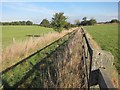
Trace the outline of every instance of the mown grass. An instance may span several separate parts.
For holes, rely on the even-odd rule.
[[[13,39],[15,41],[21,41],[29,38],[25,35],[42,35],[50,32],[54,32],[55,31],[51,28],[47,28],[39,26],[1,26],[0,27],[2,27],[2,45],[4,49],[6,47],[13,43]]]
[[[90,34],[98,44],[101,48],[102,49],[108,51],[109,51],[114,55],[115,59],[115,65],[117,68],[120,74],[120,59],[119,55],[120,51],[118,47],[118,24],[101,24],[103,25],[88,26],[85,27],[85,28]]]

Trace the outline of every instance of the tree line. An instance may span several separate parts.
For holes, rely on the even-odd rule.
[[[0,25],[37,25],[45,27],[52,28],[56,31],[60,32],[64,29],[69,29],[73,27],[76,27],[90,25],[95,25],[97,23],[96,19],[92,18],[89,20],[88,21],[87,17],[83,17],[81,21],[79,19],[75,20],[74,24],[72,24],[66,20],[69,19],[64,15],[65,14],[61,12],[59,13],[55,13],[53,16],[51,21],[47,20],[48,19],[44,19],[39,23],[41,24],[33,24],[33,22],[28,20],[29,21],[21,21],[7,22],[0,22]],[[106,23],[118,23],[120,22],[116,19],[114,19],[112,20]]]
[[[74,24],[72,24],[66,20],[69,19],[63,14],[65,13],[60,12],[62,13],[55,13],[53,16],[51,21],[47,20],[48,19],[43,19],[40,24],[40,26],[48,27],[52,28],[56,31],[60,33],[63,29],[67,29],[67,30],[71,28],[72,27],[76,27],[76,25]]]
[[[33,25],[33,22],[28,20],[29,21],[20,21],[8,22],[0,22],[0,25]]]
[[[65,28],[66,29],[70,29],[72,27],[77,27],[83,25],[83,26],[88,25],[93,25],[97,23],[96,19],[93,19],[93,18],[89,20],[87,20],[87,17],[83,17],[82,21],[80,22],[79,18],[77,21],[76,19],[74,24],[72,24],[66,20],[69,19],[63,14],[65,13],[55,13],[53,16],[51,21],[46,20],[48,19],[43,19],[40,24],[40,26],[49,27],[53,28],[54,30],[60,32]]]
[[[104,22],[104,24],[111,23],[120,23],[120,21],[116,19],[112,19],[111,21]]]
[[[84,17],[81,22],[80,22],[79,18],[77,21],[76,19],[74,24],[70,24],[72,23],[66,21],[67,18],[63,15],[65,13],[56,13],[54,16],[54,20],[52,17],[52,22],[49,21],[47,19],[43,19],[41,23],[40,22],[40,26],[49,27],[53,27],[51,26],[56,23],[52,23],[55,22],[58,24],[57,22],[59,22],[60,22],[66,26],[63,27],[68,28],[71,26],[74,27],[76,26],[79,26],[84,25],[82,26],[89,25],[93,25],[97,23],[96,19],[93,19],[93,18],[89,20],[87,20],[87,17]],[[61,15],[61,18],[59,18],[59,15]],[[63,18],[64,18],[64,20],[60,20]],[[62,22],[65,21],[65,23]],[[58,18],[58,21],[57,20]],[[58,25],[57,24],[57,26],[58,26]]]

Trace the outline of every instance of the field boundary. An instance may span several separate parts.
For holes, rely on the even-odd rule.
[[[62,38],[66,37],[66,36],[71,34],[71,32],[67,34],[55,41],[48,45],[37,51],[27,57],[20,61],[8,68],[0,72],[0,74],[4,74],[5,73],[11,69],[15,67],[19,64],[25,61],[39,52],[43,50],[56,42],[60,41]],[[72,33],[74,32],[73,30]]]
[[[65,43],[67,43],[65,42],[69,40],[67,39],[71,39],[69,38],[75,35],[73,34],[75,34],[77,30],[76,29],[71,32],[67,34],[55,41],[41,49],[32,54],[26,58],[21,61],[20,61],[14,65],[2,71],[0,74],[3,75],[10,71],[10,70],[14,71],[11,69],[13,69],[19,65],[25,62],[30,58],[37,54],[38,54],[45,49],[51,47],[52,45],[55,46],[53,44],[57,43],[55,44],[57,44],[55,48],[54,46],[55,50],[53,48],[52,52],[51,50],[49,55],[48,53],[47,56],[46,56],[41,60],[36,63],[32,68],[33,69],[31,69],[27,72],[25,76],[23,76],[21,80],[12,86],[13,87],[18,87],[18,85],[22,83],[29,77],[30,73],[32,73],[37,66],[41,63],[44,62],[43,60],[51,55],[51,52],[52,53],[61,45]],[[3,86],[4,84],[8,87],[11,87],[7,84],[6,83],[3,79],[2,82],[3,80]],[[31,63],[29,60],[30,64],[31,64]]]
[[[82,45],[83,43],[82,48],[83,48],[82,63],[83,63],[82,66],[85,67],[85,71],[84,71],[86,74],[85,84],[87,85],[88,90],[90,90],[91,86],[98,85],[99,85],[99,88],[114,88],[111,81],[109,77],[106,73],[104,69],[104,67],[100,68],[95,66],[94,65],[93,63],[95,62],[93,58],[94,52],[94,50],[87,36],[84,28],[82,26],[80,29],[76,29],[71,32],[67,34],[55,41],[41,49],[37,51],[21,61],[10,67],[5,70],[4,70],[0,73],[4,78],[2,79],[4,88],[17,88],[24,83],[27,79],[32,77],[33,72],[36,71],[36,70],[40,64],[42,64],[47,61],[44,59],[48,59],[46,58],[50,57],[61,45],[65,46],[63,45],[69,41],[67,40],[69,40],[74,37],[74,36],[78,30],[81,30],[82,36]],[[26,70],[22,70],[21,69],[24,69]],[[96,62],[98,60],[97,58]],[[13,80],[12,81],[12,82],[9,81]],[[21,70],[21,71],[20,73],[20,69]],[[96,68],[93,68],[94,67]],[[19,73],[16,73],[17,72]]]
[[[84,57],[86,58],[84,58],[86,70],[86,72],[88,75],[87,81],[88,83],[88,89],[90,89],[91,85],[94,89],[95,88],[97,87],[94,86],[99,85],[99,87],[96,88],[101,88],[101,89],[106,88],[106,89],[109,88],[116,88],[113,86],[113,82],[112,84],[111,79],[107,73],[111,73],[109,72],[105,71],[109,69],[107,68],[106,70],[106,67],[109,67],[109,64],[105,64],[104,66],[104,62],[105,63],[110,59],[108,58],[115,59],[108,56],[109,57],[105,58],[104,57],[106,53],[101,56],[102,55],[98,54],[97,57],[92,57],[96,55],[95,50],[90,47],[91,46],[89,41],[86,35],[85,29],[83,27],[81,28],[83,32],[83,37],[85,37],[84,50],[84,54],[85,52]],[[113,65],[111,61],[110,65]],[[89,59],[90,61],[90,62],[88,61]],[[101,66],[101,67],[98,66],[102,65]],[[96,64],[101,64],[99,65]],[[99,55],[99,59],[98,57]],[[88,45],[85,45],[86,44]]]

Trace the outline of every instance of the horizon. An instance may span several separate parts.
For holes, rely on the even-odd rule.
[[[67,21],[71,23],[75,23],[73,22],[78,19],[81,21],[83,17],[87,17],[89,21],[89,19],[93,18],[97,20],[97,22],[104,22],[109,21],[113,19],[118,19],[118,3],[116,2],[18,2],[3,2],[2,5],[2,13],[1,18],[2,16],[1,22],[5,22],[20,21],[25,21],[29,20],[33,22],[35,24],[39,24],[42,20],[46,18],[47,19],[50,21],[51,21],[51,19],[55,13],[61,12],[65,13],[63,14],[68,17],[68,19]]]

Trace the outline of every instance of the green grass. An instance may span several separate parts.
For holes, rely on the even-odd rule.
[[[88,26],[85,27],[85,28],[90,34],[98,44],[103,50],[109,51],[114,55],[115,59],[115,64],[119,72],[120,70],[120,60],[119,62],[120,59],[118,53],[120,53],[120,50],[118,48],[118,25],[116,24],[101,24],[103,25]]]
[[[34,66],[35,65],[51,53],[56,50],[57,47],[65,42],[67,43],[68,39],[70,39],[69,36],[72,37],[73,36],[75,32],[71,32],[73,33],[68,34],[62,38],[60,39],[56,42],[55,42],[49,46],[40,51],[36,54],[32,56],[28,59],[20,64],[19,64],[13,68],[11,69],[7,72],[2,75],[4,82],[6,82],[11,88],[13,86],[18,82],[26,75],[27,75],[28,71],[32,70]],[[30,77],[31,79],[31,74]]]
[[[14,37],[15,41],[21,41],[27,39],[29,38],[25,35],[32,35],[36,34],[39,35],[37,34],[41,35],[51,32],[55,31],[51,28],[47,28],[39,26],[1,26],[0,27],[2,27],[2,44],[3,48],[4,48],[10,45],[11,43],[12,45],[13,39]]]

